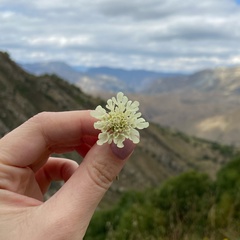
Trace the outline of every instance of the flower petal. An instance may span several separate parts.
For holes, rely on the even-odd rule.
[[[139,144],[140,139],[140,135],[138,131],[136,129],[132,129],[129,136],[129,139],[133,141],[133,143],[137,144],[138,142]]]
[[[96,117],[94,118],[100,119],[106,114],[106,110],[99,105],[95,110],[93,110],[90,112],[91,116]]]
[[[98,121],[94,123],[94,128],[97,129],[102,130],[104,128],[105,124],[103,121]]]
[[[149,125],[149,123],[144,120],[146,119],[142,118],[140,118],[135,121],[136,125],[136,128],[141,129],[147,128]]]
[[[115,105],[112,100],[113,99],[109,99],[107,102],[106,108],[110,110],[110,111],[114,111]]]
[[[121,148],[124,147],[123,143],[125,139],[125,136],[120,134],[119,133],[118,137],[117,137],[113,139],[114,143],[118,146],[117,147]]]
[[[102,132],[104,133],[100,133],[98,136],[99,140],[97,142],[98,145],[102,145],[107,142],[109,138],[109,134],[106,132]]]
[[[117,101],[120,102],[122,101],[124,94],[121,92],[120,91],[117,95]]]

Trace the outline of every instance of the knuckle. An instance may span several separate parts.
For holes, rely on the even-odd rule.
[[[26,122],[26,124],[29,124],[35,127],[39,132],[44,139],[44,140],[47,146],[51,141],[51,139],[47,131],[46,130],[46,123],[48,123],[52,121],[52,112],[47,112],[43,111],[45,112],[41,112],[35,115]]]
[[[37,123],[41,123],[50,117],[51,113],[49,112],[44,111],[42,112],[41,112],[35,115],[31,118],[28,120],[31,122]]]
[[[113,169],[106,163],[99,162],[97,161],[93,161],[90,165],[88,169],[88,170],[90,177],[97,186],[106,190],[109,188],[115,177],[115,175]]]
[[[0,164],[0,189],[3,189],[11,191],[17,193],[22,194],[26,194],[27,189],[29,181],[34,181],[34,175],[30,168],[26,167],[27,168],[21,168],[13,166],[3,165],[5,164]]]

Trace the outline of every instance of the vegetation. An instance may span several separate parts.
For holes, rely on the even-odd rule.
[[[237,157],[226,165],[218,172],[216,180],[212,180],[205,174],[192,171],[167,180],[164,184],[156,188],[140,192],[136,191],[126,192],[122,197],[119,202],[110,209],[96,211],[85,237],[86,240],[120,240],[124,239],[128,240],[148,240],[179,240],[183,239],[206,240],[225,239],[238,240],[240,235],[240,157]]]

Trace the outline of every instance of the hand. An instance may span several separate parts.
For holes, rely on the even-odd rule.
[[[45,239],[52,240],[69,240],[82,239],[92,216],[98,204],[109,187],[122,168],[127,159],[134,149],[134,144],[126,140],[125,147],[121,149],[113,145],[105,144],[101,146],[96,145],[98,130],[94,129],[93,124],[95,119],[90,116],[89,111],[74,111],[72,112],[50,113],[42,113],[35,116],[8,134],[0,140],[0,239],[9,240],[41,240]],[[49,157],[53,153],[63,153],[74,150],[77,150],[81,155],[85,157],[80,166],[72,160]],[[64,180],[65,183],[62,188],[47,201],[43,203],[43,195],[47,190],[52,180]]]

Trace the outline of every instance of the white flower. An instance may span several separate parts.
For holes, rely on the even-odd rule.
[[[143,129],[148,127],[149,123],[145,121],[145,119],[140,117],[142,113],[138,112],[139,108],[139,102],[137,101],[132,102],[121,92],[119,92],[116,97],[117,98],[113,97],[107,101],[106,110],[99,105],[94,111],[90,111],[92,116],[100,121],[94,122],[94,128],[101,130],[101,133],[99,134],[97,144],[101,145],[107,142],[110,144],[113,142],[120,148],[124,147],[123,143],[125,139],[130,139],[134,144],[139,143],[140,139],[139,131],[135,129]]]

